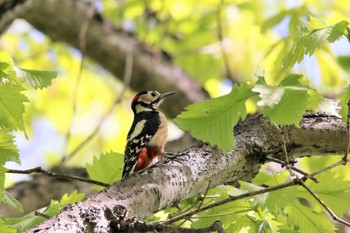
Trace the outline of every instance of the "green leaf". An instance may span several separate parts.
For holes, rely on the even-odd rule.
[[[221,97],[193,104],[187,107],[185,111],[178,115],[174,121],[179,125],[181,129],[188,131],[196,138],[214,145],[216,145],[224,152],[234,148],[235,144],[233,133],[233,127],[241,118],[244,119],[247,115],[245,103],[248,99],[254,95],[250,86],[244,84],[234,86],[231,93]]]
[[[265,204],[267,208],[271,211],[278,211],[284,207],[292,204],[296,202],[299,199],[297,199],[300,195],[298,197],[298,192],[296,187],[289,187],[291,188],[286,188],[278,190],[268,193]]]
[[[301,119],[306,110],[314,110],[322,98],[316,91],[309,87],[307,81],[302,75],[297,74],[293,74],[288,76],[281,82],[279,86],[269,86],[261,82],[260,82],[254,86],[253,91],[259,93],[260,100],[257,104],[262,107],[263,114],[276,124],[285,125],[293,124],[297,127]]]
[[[11,228],[16,229],[17,232],[23,232],[32,228],[41,223],[45,221],[46,219],[42,217],[36,216],[34,211],[30,213],[19,218],[6,218],[5,221],[6,224],[11,226]],[[46,208],[43,208],[37,211],[43,210]]]
[[[23,212],[23,208],[21,204],[9,193],[5,190],[3,190],[3,202],[8,205],[12,207],[18,211]]]
[[[259,172],[257,176],[254,177],[253,182],[254,184],[259,185],[267,185],[269,186],[278,185],[284,182],[285,182],[289,175],[289,172],[287,171],[282,171],[280,172],[267,170],[267,169],[263,167]]]
[[[257,223],[257,222],[253,217],[248,215],[249,214],[243,214],[233,219],[235,219],[226,230],[228,233],[245,232],[258,232]],[[244,231],[240,231],[243,229],[245,229]]]
[[[339,105],[341,108],[339,112],[339,113],[342,117],[343,122],[345,122],[347,121],[348,113],[348,108],[347,104],[350,99],[350,86],[348,86],[342,94],[337,97],[340,100]]]
[[[14,71],[15,70],[17,76],[22,82],[26,83],[29,87],[38,88],[42,88],[46,87],[50,85],[53,79],[57,77],[58,73],[54,71],[47,71],[31,70],[18,68],[14,66],[13,67]]]
[[[282,10],[277,14],[268,19],[262,24],[261,31],[264,33],[268,30],[279,24],[285,17],[289,15],[291,11],[289,10]]]
[[[309,188],[316,193],[337,216],[342,216],[346,211],[350,209],[350,181],[346,180],[344,176],[337,176],[332,172],[328,172],[316,176],[320,183],[317,183],[310,181],[306,183]],[[343,175],[345,174],[340,174]]]
[[[70,195],[66,194],[62,196],[61,200],[59,201],[52,200],[49,206],[45,208],[42,208],[38,210],[37,211],[42,213],[51,217],[57,214],[65,205],[74,203],[80,201],[84,198],[85,194],[83,193],[78,193],[75,189]],[[22,217],[16,218],[7,218],[5,221],[6,224],[11,225],[13,229],[14,228],[18,230],[19,232],[23,232],[28,230],[45,221],[47,219],[40,216],[35,215],[35,211],[32,212]]]
[[[17,129],[24,129],[23,119],[24,107],[24,102],[28,101],[27,97],[21,93],[24,89],[23,87],[4,84],[0,85],[0,128],[6,127],[7,128],[16,130]]]
[[[262,210],[260,206],[256,206],[255,211],[251,211],[247,213],[242,214],[234,218],[235,223],[234,221],[233,223],[231,219],[231,225],[227,228],[227,232],[231,232],[234,233],[238,232],[261,233],[269,233],[278,232],[279,225],[282,225],[276,221],[274,216],[266,209]]]
[[[0,131],[0,164],[3,164],[8,161],[12,161],[18,163],[20,163],[18,149],[16,145],[14,143],[14,136],[11,135],[8,130],[4,130]]]
[[[7,233],[17,233],[17,230],[12,228],[11,227],[11,226],[5,223],[5,221],[0,218],[0,232]]]
[[[85,197],[85,193],[80,193],[76,190],[74,190],[71,194],[67,194],[67,193],[62,196],[60,202],[60,204],[66,205],[69,204],[73,204],[80,201]]]
[[[119,166],[123,164],[123,155],[118,153],[112,152],[108,153],[99,155],[99,158],[95,157],[93,158],[93,162],[91,165],[87,163],[86,168],[88,173],[91,179],[92,179],[103,182],[109,184],[111,184],[115,182],[121,178],[121,176],[122,168],[117,166],[119,165]],[[96,186],[100,189],[102,187],[98,186]]]
[[[329,218],[322,214],[315,213],[315,212],[310,209],[310,207],[307,207],[299,203],[295,203],[292,205],[288,205],[284,210],[287,215],[288,213],[288,220],[290,223],[295,225],[299,227],[300,232],[310,232],[325,233],[334,232],[335,230],[335,226],[331,223]]]
[[[345,70],[350,73],[350,56],[338,56],[337,59],[338,64]]]
[[[325,44],[331,43],[339,39],[342,35],[346,35],[346,31],[348,22],[343,20],[334,25],[326,27],[313,30],[308,34],[298,39],[293,46],[290,52],[288,53],[283,62],[283,68],[291,68],[295,63],[300,62],[303,58],[305,54],[310,56],[314,53],[317,48],[319,48]]]

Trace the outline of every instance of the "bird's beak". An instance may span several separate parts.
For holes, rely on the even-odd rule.
[[[166,92],[168,93],[163,93],[159,96],[158,101],[160,101],[166,98],[167,97],[171,96],[172,95],[176,93],[174,92]]]

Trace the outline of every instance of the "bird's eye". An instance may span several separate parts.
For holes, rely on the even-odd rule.
[[[151,94],[154,98],[156,96],[156,92],[152,92]]]

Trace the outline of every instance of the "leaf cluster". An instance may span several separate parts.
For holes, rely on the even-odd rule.
[[[4,166],[6,162],[12,161],[20,164],[19,153],[12,132],[16,130],[21,131],[25,133],[25,129],[23,121],[23,115],[25,112],[25,103],[29,101],[29,100],[25,93],[28,89],[33,89],[44,88],[50,85],[52,80],[57,77],[57,72],[47,71],[42,71],[23,69],[17,67],[7,53],[3,52],[0,52],[0,189],[0,201],[9,205],[20,211],[23,211],[21,204],[4,189],[5,173],[7,170]]]
[[[244,119],[247,115],[248,110],[247,101],[253,102],[258,108],[252,113],[261,112],[274,123],[278,125],[298,125],[303,115],[307,111],[315,111],[320,108],[327,112],[326,102],[317,89],[313,88],[309,81],[302,74],[291,74],[284,77],[278,85],[272,85],[266,82],[266,77],[258,77],[257,81],[253,84],[245,84],[235,85],[229,94],[216,98],[188,106],[185,111],[178,115],[175,121],[183,130],[187,130],[196,138],[209,143],[216,145],[224,152],[233,149],[235,144],[232,134],[233,127],[240,119]],[[311,55],[322,45],[333,42],[346,34],[349,29],[347,21],[342,21],[334,25],[313,30],[295,43],[295,47],[287,57],[289,68],[302,59],[304,55]],[[345,122],[347,118],[347,102],[350,96],[349,91],[349,87],[346,87],[344,93],[339,96],[341,109],[340,113],[343,117]]]

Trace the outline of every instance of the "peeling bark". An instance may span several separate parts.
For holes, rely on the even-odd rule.
[[[278,158],[282,158],[281,139],[280,133],[276,126],[270,124],[268,120],[260,116],[242,121],[236,128],[236,149],[223,155],[216,147],[203,144],[186,149],[177,153],[176,159],[167,159],[163,165],[156,166],[134,175],[123,181],[118,182],[95,195],[76,204],[67,206],[61,213],[28,232],[57,232],[61,231],[78,232],[110,232],[117,222],[125,219],[140,220],[166,207],[179,200],[189,197],[206,190],[208,183],[212,187],[229,182],[234,183],[239,180],[250,181],[259,171],[262,160],[268,155]],[[309,117],[303,119],[299,128],[286,126],[287,146],[291,159],[305,156],[337,154],[342,153],[346,147],[346,135],[345,124],[338,118],[332,116],[320,117]]]

